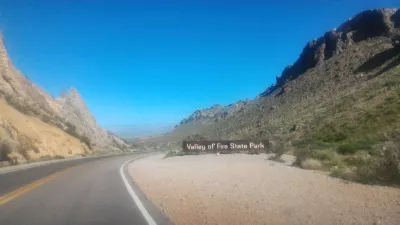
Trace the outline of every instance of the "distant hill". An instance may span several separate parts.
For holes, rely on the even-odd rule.
[[[362,12],[320,37],[307,43],[296,62],[284,69],[281,75],[277,77],[275,84],[265,90],[255,99],[243,102],[239,101],[237,107],[229,106],[216,106],[206,109],[198,110],[178,124],[173,131],[164,135],[159,141],[177,142],[191,135],[200,135],[208,139],[230,139],[267,138],[273,141],[273,151],[280,152],[289,151],[298,156],[297,165],[305,167],[304,161],[310,159],[318,161],[315,167],[329,171],[333,174],[350,179],[368,182],[372,180],[389,181],[400,180],[400,152],[392,149],[400,149],[400,57],[400,49],[394,40],[400,36],[400,9],[375,9]]]

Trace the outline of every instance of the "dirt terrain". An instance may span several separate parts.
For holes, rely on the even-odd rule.
[[[188,156],[165,158],[162,154],[142,159],[131,164],[129,170],[135,181],[147,195],[149,199],[163,211],[176,225],[187,224],[302,224],[397,224],[400,220],[400,189],[391,187],[374,186],[345,182],[317,171],[305,170],[275,162],[266,160],[266,155],[214,155]]]
[[[83,154],[90,151],[81,141],[58,128],[45,123],[38,118],[23,114],[7,104],[4,100],[0,99],[0,139],[7,137],[7,132],[13,137],[10,139],[17,139],[22,147],[18,152],[12,152],[8,157],[12,158],[16,157],[20,159],[19,162],[21,162],[23,158],[38,159],[43,156],[55,156],[57,155],[65,157],[70,157]]]

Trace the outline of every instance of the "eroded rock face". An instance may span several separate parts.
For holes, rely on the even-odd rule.
[[[321,64],[325,61],[343,52],[350,45],[371,38],[382,36],[390,36],[398,33],[400,25],[400,10],[396,9],[376,9],[365,11],[350,19],[337,28],[328,32],[323,36],[310,42],[304,47],[303,51],[297,61],[292,65],[285,68],[280,77],[277,77],[276,84],[268,88],[261,96],[266,96],[284,85],[289,80],[293,80],[310,69]]]
[[[99,127],[95,119],[89,110],[80,94],[76,89],[72,89],[66,94],[62,95],[60,99],[55,99],[49,94],[33,83],[14,67],[8,55],[3,42],[3,39],[0,35],[0,98],[4,98],[9,105],[21,112],[27,115],[37,117],[46,123],[64,130],[67,128],[65,120],[75,126],[78,134],[88,137],[92,145],[110,150],[114,147],[129,147],[124,141],[114,135]]]
[[[18,104],[21,108],[23,107],[35,112],[35,113],[40,114],[51,115],[53,112],[46,99],[32,82],[27,79],[21,72],[16,69],[9,58],[6,50],[4,45],[2,36],[0,34],[0,96],[7,97],[8,101],[14,104]]]
[[[104,148],[114,144],[115,141],[122,145],[126,145],[123,141],[103,129],[97,124],[96,120],[89,110],[79,92],[75,89],[71,87],[67,94],[62,95],[62,97],[56,100],[61,106],[60,109],[60,115],[68,122],[75,126],[78,133],[83,135],[89,138],[94,145]]]

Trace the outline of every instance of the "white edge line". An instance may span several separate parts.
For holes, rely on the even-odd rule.
[[[132,161],[137,159],[137,158],[126,161],[120,168],[120,175],[123,181],[128,192],[138,208],[142,214],[149,225],[157,225],[157,224],[148,212],[139,198],[136,194],[131,186],[128,181],[123,171],[124,168],[126,164],[130,163]]]
[[[42,161],[43,163],[36,165],[33,163],[28,163],[24,165],[28,165],[25,167],[14,169],[6,170],[2,172],[0,172],[0,175],[18,171],[34,168],[43,166],[51,164],[59,163],[68,161],[81,160],[89,158],[98,158],[110,156],[121,156],[125,154],[120,154],[122,155],[107,155],[95,156],[91,156],[76,158],[69,158],[58,160],[54,160]],[[21,164],[19,165],[23,165],[25,164]],[[137,153],[132,153],[135,154]],[[6,168],[8,167],[3,167]]]

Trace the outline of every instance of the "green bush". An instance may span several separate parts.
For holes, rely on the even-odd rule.
[[[337,155],[334,151],[330,150],[316,150],[311,153],[311,157],[315,159],[319,160],[323,162],[326,162],[334,160]]]
[[[339,146],[337,150],[338,152],[339,153],[344,155],[353,154],[360,150],[367,150],[372,149],[372,146],[376,143],[374,140],[366,138],[361,140],[345,143]]]
[[[347,137],[347,135],[342,132],[333,131],[331,132],[326,134],[322,136],[322,134],[319,138],[321,141],[326,142],[339,142],[345,140]]]

